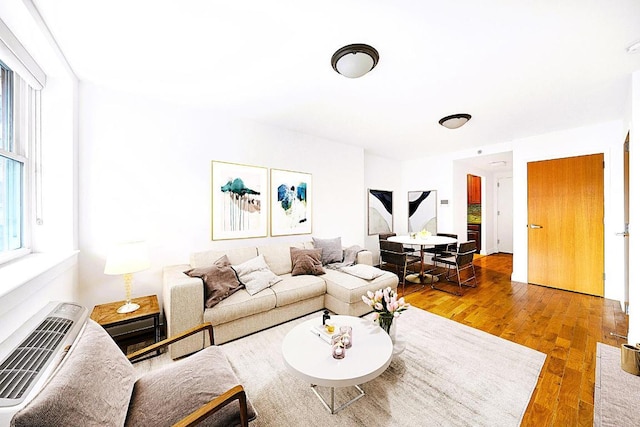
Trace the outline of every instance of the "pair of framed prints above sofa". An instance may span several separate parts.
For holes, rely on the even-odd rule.
[[[276,169],[270,169],[270,180],[267,167],[254,166],[217,161],[212,161],[211,168],[212,240],[219,240],[263,237],[267,237],[269,224],[271,236],[311,234],[311,196],[312,175],[307,173]]]

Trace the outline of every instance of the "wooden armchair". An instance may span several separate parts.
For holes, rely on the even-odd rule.
[[[210,346],[198,352],[137,377],[132,361],[194,334],[207,330],[212,343],[213,331],[211,324],[204,324],[125,356],[102,327],[88,319],[85,328],[40,392],[13,416],[11,426],[48,426],[71,425],[96,426],[190,426],[194,425],[213,426],[240,425],[246,427],[256,414],[222,349],[217,346]]]
[[[247,427],[249,421],[246,394],[243,389],[242,385],[236,385],[188,415],[178,422],[174,424],[174,427],[182,427],[193,426],[198,424],[212,414],[223,408],[237,399],[239,404],[240,426]],[[168,338],[159,342],[127,355],[130,362],[135,363],[138,358],[157,351],[183,339],[203,331],[208,331],[209,343],[214,343],[213,328],[211,323],[207,322],[183,332],[173,337]],[[256,418],[254,414],[251,418]]]

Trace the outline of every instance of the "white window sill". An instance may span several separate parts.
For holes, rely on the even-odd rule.
[[[0,305],[0,317],[7,310],[11,308],[14,299],[19,300],[38,289],[48,281],[45,273],[57,274],[61,271],[64,271],[73,266],[77,261],[77,255],[79,251],[71,251],[59,253],[33,253],[13,261],[0,266],[0,298],[3,302]]]

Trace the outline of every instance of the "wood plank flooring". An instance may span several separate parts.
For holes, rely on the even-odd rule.
[[[405,299],[414,306],[545,353],[547,357],[538,382],[522,422],[522,426],[591,426],[593,422],[596,342],[617,346],[627,341],[610,334],[628,335],[628,316],[621,310],[619,302],[597,297],[511,281],[512,256],[507,254],[495,254],[476,258],[474,262],[478,284],[478,288],[464,288],[462,297],[427,288],[418,291],[418,286],[407,283]],[[453,290],[458,286],[448,285]]]

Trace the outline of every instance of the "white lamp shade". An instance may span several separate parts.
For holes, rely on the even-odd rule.
[[[374,65],[374,59],[369,55],[362,52],[358,52],[354,53],[348,53],[338,59],[336,66],[339,73],[344,76],[350,78],[357,78],[362,76],[371,71]]]
[[[150,263],[147,245],[145,241],[138,241],[134,242],[128,242],[115,245],[109,253],[105,266],[104,273],[110,275],[116,275],[132,273],[144,270],[150,267]]]

